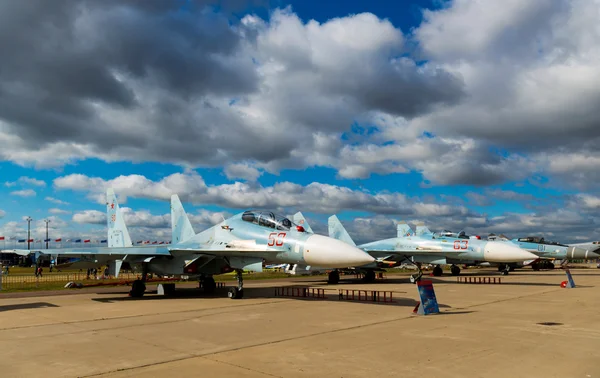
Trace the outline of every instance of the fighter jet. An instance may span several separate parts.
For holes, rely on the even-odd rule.
[[[406,261],[417,265],[418,273],[410,278],[413,283],[422,277],[421,264],[432,264],[436,265],[433,271],[434,277],[442,274],[441,264],[451,264],[451,275],[460,275],[460,268],[456,265],[462,263],[483,261],[496,262],[516,262],[536,259],[537,256],[510,243],[472,239],[463,232],[456,234],[446,231],[439,233],[432,233],[423,225],[419,225],[414,235],[393,238],[371,242],[356,246],[374,257],[378,261],[357,268],[365,272],[365,281],[372,281],[375,277],[375,270],[382,267],[384,261],[391,262],[398,265]],[[334,215],[329,218],[328,224],[330,237],[343,241],[350,245],[355,246],[354,242],[337,217]],[[329,274],[329,283],[335,283],[339,282],[339,273],[336,269]],[[404,233],[405,227],[401,225],[401,232]],[[502,274],[508,274],[508,268]]]
[[[547,240],[542,237],[530,236],[510,240],[510,242],[521,248],[531,252],[540,258],[530,264],[533,270],[538,270],[546,268],[554,269],[554,265],[550,260],[561,260],[567,262],[570,260],[595,259],[600,258],[600,244],[597,242],[592,242],[572,244],[563,244]]]
[[[47,252],[58,256],[78,257],[109,265],[110,274],[117,276],[123,263],[127,262],[133,270],[142,272],[142,278],[133,282],[130,295],[134,297],[144,296],[147,273],[152,273],[163,276],[190,276],[198,278],[205,292],[213,292],[216,286],[213,275],[235,271],[238,285],[229,290],[228,296],[233,299],[243,298],[243,270],[261,272],[264,262],[275,264],[282,263],[311,265],[332,269],[372,263],[374,259],[362,250],[332,238],[306,231],[304,227],[270,211],[249,210],[235,215],[210,228],[196,234],[177,195],[171,196],[172,243],[168,245],[133,246],[113,190],[107,189],[108,247],[68,248],[45,250],[11,250],[24,255],[35,253],[37,257]]]

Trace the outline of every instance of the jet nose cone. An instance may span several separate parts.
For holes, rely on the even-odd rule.
[[[488,242],[485,247],[485,255],[486,261],[495,262],[519,262],[533,260],[537,259],[539,257],[534,254],[518,247],[514,244],[501,242]]]
[[[305,262],[309,265],[324,268],[341,268],[362,266],[373,262],[375,259],[362,250],[338,240],[324,236],[315,234],[310,236],[306,241],[304,245],[304,250],[303,254]]]

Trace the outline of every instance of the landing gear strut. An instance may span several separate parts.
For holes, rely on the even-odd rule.
[[[423,273],[421,269],[421,263],[413,263],[416,265],[418,272],[419,273],[410,276],[410,282],[412,283],[416,283],[422,279]]]
[[[243,275],[242,277],[243,270],[239,269],[236,269],[236,276],[238,284],[238,285],[239,286],[230,288],[228,292],[228,297],[232,299],[239,299],[243,298]]]
[[[138,298],[143,296],[146,289],[146,287],[145,283],[147,279],[148,271],[148,264],[143,262],[142,267],[142,279],[135,280],[132,284],[132,287],[129,293],[130,297],[136,297]]]
[[[511,268],[509,264],[505,264],[504,267],[504,268],[501,273],[503,275],[508,275],[511,270]]]
[[[451,273],[453,276],[457,276],[460,275],[461,269],[456,265],[452,264],[451,267]]]
[[[335,270],[333,271],[331,271],[328,276],[328,284],[338,284],[340,279],[340,276],[339,271]]]

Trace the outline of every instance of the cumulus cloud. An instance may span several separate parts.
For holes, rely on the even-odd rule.
[[[48,211],[49,213],[54,214],[67,214],[71,212],[62,209],[56,208],[50,208]]]
[[[258,169],[255,168],[246,163],[241,163],[237,164],[230,164],[224,167],[224,173],[228,179],[241,179],[249,181],[256,181],[261,174]]]
[[[43,2],[14,5],[2,12],[7,35],[18,35],[20,44],[7,40],[2,41],[8,56],[3,66],[1,93],[10,93],[10,103],[0,110],[0,141],[7,147],[0,152],[5,159],[22,164],[34,164],[40,167],[65,164],[80,159],[96,157],[106,160],[165,161],[195,166],[228,164],[225,172],[228,177],[255,180],[260,174],[260,168],[276,171],[282,168],[298,168],[313,164],[312,155],[323,138],[339,140],[355,120],[374,110],[409,118],[426,112],[440,104],[454,105],[464,96],[462,79],[433,64],[419,64],[405,54],[405,35],[388,21],[366,13],[337,18],[321,23],[301,20],[290,8],[274,10],[267,21],[248,14],[238,24],[230,25],[224,15],[205,9],[206,2],[194,2],[184,11],[174,12],[176,5],[171,3],[148,10],[146,4],[83,1],[74,6],[68,2],[59,2],[48,8]],[[364,175],[364,167],[338,167],[347,175]],[[36,20],[35,28],[19,31],[25,20]],[[56,55],[50,46],[61,46],[62,54]]]
[[[232,184],[207,185],[201,176],[195,173],[176,173],[155,181],[149,179],[141,175],[120,176],[111,180],[77,174],[60,177],[54,180],[54,186],[58,189],[84,192],[99,203],[105,203],[104,194],[106,188],[112,187],[122,198],[128,196],[169,201],[172,194],[178,194],[182,200],[198,204],[215,204],[230,208],[244,209],[249,208],[299,209],[321,213],[332,213],[342,210],[352,210],[367,211],[383,214],[405,214],[440,211],[466,215],[466,210],[462,208],[454,209],[447,205],[435,208],[430,205],[416,203],[399,192],[380,192],[372,193],[339,186],[315,182],[305,186],[289,182],[282,182],[266,187],[259,184],[236,182]]]
[[[15,196],[26,197],[32,197],[37,195],[36,191],[32,189],[23,189],[25,190],[20,190],[11,192],[10,194]]]
[[[106,224],[106,214],[97,210],[84,210],[76,213],[72,216],[72,220],[77,223],[84,224]]]
[[[45,200],[53,203],[59,205],[69,205],[69,203],[52,197],[46,197]]]

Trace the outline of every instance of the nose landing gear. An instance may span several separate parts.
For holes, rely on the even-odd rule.
[[[238,284],[238,287],[233,287],[229,289],[228,293],[228,297],[232,299],[239,299],[243,298],[243,277],[242,275],[243,271],[239,269],[236,269],[236,276]]]
[[[335,270],[333,271],[331,271],[328,275],[328,284],[338,284],[340,279],[339,271]]]

